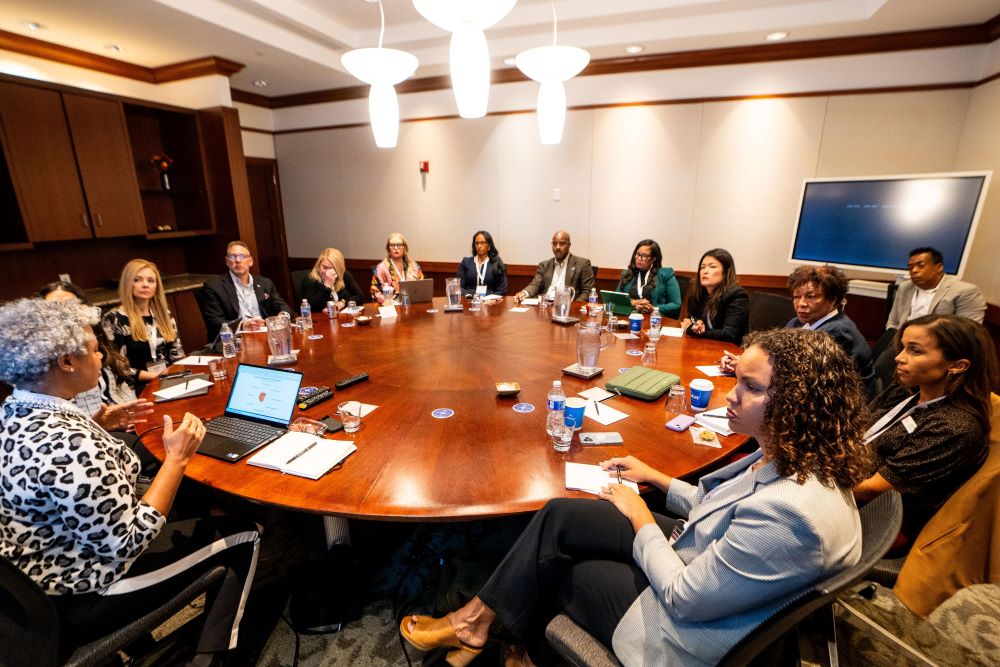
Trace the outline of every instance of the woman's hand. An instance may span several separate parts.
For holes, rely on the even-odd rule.
[[[93,420],[106,430],[110,431],[114,430],[119,431],[128,430],[137,423],[145,423],[145,417],[154,412],[153,404],[145,399],[138,399],[133,401],[115,405],[102,404],[97,413],[92,416]]]
[[[725,373],[735,374],[736,366],[739,360],[739,355],[732,354],[731,352],[725,351],[719,362],[720,370]]]
[[[338,277],[336,270],[332,268],[324,272],[323,278],[323,282],[326,287],[331,288],[336,284]]]
[[[631,301],[633,308],[639,312],[644,313],[648,313],[652,311],[653,307],[652,303],[645,299],[635,299]]]
[[[169,415],[164,415],[164,434],[162,439],[165,452],[165,458],[186,466],[202,441],[205,433],[205,428],[200,419],[190,413],[185,414],[181,422],[175,429],[172,419]]]
[[[695,319],[691,321],[690,326],[688,332],[696,335],[700,335],[705,332],[706,328],[704,321]]]
[[[637,493],[630,488],[621,484],[614,483],[602,488],[599,497],[612,503],[630,522],[636,532],[649,523],[655,523],[653,516],[645,502]]]
[[[654,469],[633,456],[629,455],[624,457],[617,457],[606,460],[599,463],[602,470],[608,471],[612,471],[619,467],[622,477],[638,483],[646,483],[651,481],[660,474]]]

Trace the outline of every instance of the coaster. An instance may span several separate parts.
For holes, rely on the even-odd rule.
[[[643,353],[642,350],[634,349],[628,349],[630,350],[626,350],[626,354],[632,356],[642,356]]]
[[[620,374],[628,371],[632,369],[629,367],[625,367],[627,368],[619,368],[618,371]]]
[[[445,419],[450,417],[455,414],[452,409],[444,408],[436,409],[431,413],[434,418],[441,419]]]
[[[527,403],[517,403],[512,407],[513,411],[520,413],[529,413],[533,412],[535,408],[533,404]]]
[[[322,339],[324,335],[320,334],[314,334],[309,336],[308,337],[309,340],[315,340]]]

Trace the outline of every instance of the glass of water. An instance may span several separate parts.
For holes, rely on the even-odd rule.
[[[357,316],[357,305],[355,301],[351,300],[347,304],[345,311],[348,317],[345,321],[341,323],[341,327],[347,328],[355,326],[354,318]]]
[[[686,391],[685,386],[679,383],[670,387],[666,407],[666,412],[670,415],[674,416],[684,414],[686,406]],[[668,421],[672,417],[668,417]]]
[[[564,424],[561,424],[553,427],[552,432],[552,441],[555,451],[562,452],[569,451],[573,435],[573,428]]]
[[[342,402],[338,407],[338,410],[345,433],[357,433],[360,429],[362,404],[357,401]]]

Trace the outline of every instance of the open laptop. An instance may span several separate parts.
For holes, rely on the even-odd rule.
[[[602,301],[610,308],[615,315],[629,315],[633,310],[631,299],[628,293],[604,290],[600,292]]]
[[[199,453],[229,462],[235,462],[279,437],[287,431],[296,403],[303,374],[299,372],[240,363],[233,380],[224,414],[205,423],[206,434],[198,450]]]
[[[433,291],[433,279],[427,278],[418,280],[404,280],[399,283],[399,290],[400,294],[406,292],[409,296],[411,303],[415,303],[428,302],[432,301]]]

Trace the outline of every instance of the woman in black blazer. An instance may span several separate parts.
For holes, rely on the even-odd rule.
[[[749,313],[749,301],[747,293],[738,283],[733,258],[729,252],[717,247],[704,253],[699,263],[698,279],[691,282],[686,298],[687,314],[681,325],[688,335],[729,342],[739,345],[748,329]]]
[[[301,296],[309,302],[313,312],[321,312],[329,300],[337,300],[338,310],[343,308],[347,301],[353,301],[357,304],[362,304],[367,300],[353,276],[346,270],[344,257],[340,251],[335,248],[326,248],[319,256],[311,272],[303,277],[301,285]]]
[[[485,231],[477,231],[472,240],[472,256],[462,258],[456,275],[460,280],[463,296],[470,297],[479,292],[480,296],[491,295],[505,296],[507,290],[506,267],[499,255],[491,235]]]

